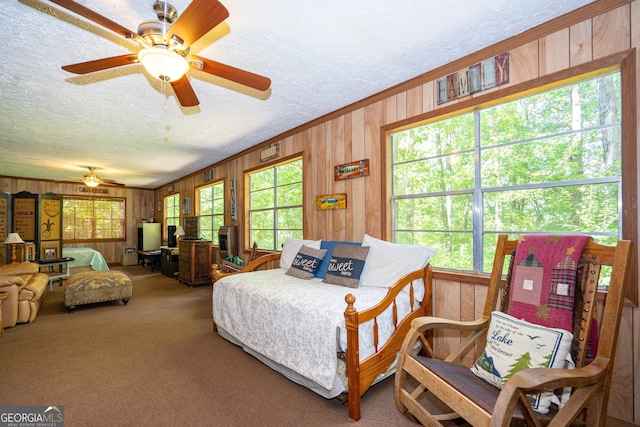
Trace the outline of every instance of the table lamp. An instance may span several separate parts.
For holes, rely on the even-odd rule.
[[[18,233],[9,233],[7,237],[3,243],[6,244],[11,244],[11,254],[10,263],[12,264],[16,264],[17,262],[16,251],[16,245],[19,244],[23,244],[25,243],[21,238]]]
[[[183,227],[179,225],[174,233],[174,236],[176,236],[176,244],[177,244],[181,236],[185,235],[185,232]]]

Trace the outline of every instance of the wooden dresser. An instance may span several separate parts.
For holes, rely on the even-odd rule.
[[[202,285],[208,285],[212,283],[209,275],[212,262],[212,246],[211,241],[199,240],[180,240],[178,245],[179,249],[178,270],[178,278],[181,282],[191,286]]]

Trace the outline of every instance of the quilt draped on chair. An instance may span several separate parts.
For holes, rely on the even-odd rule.
[[[541,325],[565,329],[569,332],[573,330],[574,313],[578,265],[585,245],[590,238],[589,236],[555,235],[525,235],[520,238],[516,251],[512,276],[507,313],[517,318]],[[597,328],[592,328],[588,353],[595,354],[597,347]]]

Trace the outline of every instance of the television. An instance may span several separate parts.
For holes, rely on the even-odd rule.
[[[185,217],[184,222],[184,227],[185,235],[181,238],[184,240],[200,240],[198,228],[198,216],[191,216],[189,217]]]

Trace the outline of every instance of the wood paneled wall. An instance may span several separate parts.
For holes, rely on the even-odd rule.
[[[247,250],[251,245],[244,233],[245,215],[245,172],[262,166],[260,162],[260,148],[275,143],[280,144],[280,159],[302,154],[304,165],[304,236],[311,239],[361,240],[365,234],[388,239],[389,183],[385,180],[388,156],[384,133],[385,126],[429,113],[449,110],[457,103],[468,101],[469,97],[437,106],[434,83],[436,79],[503,52],[510,52],[510,83],[494,90],[497,96],[509,87],[630,49],[636,48],[636,81],[640,62],[640,0],[598,0],[576,11],[451,63],[376,95],[285,133],[254,148],[210,167],[213,171],[213,182],[224,179],[226,196],[229,201],[231,179],[237,179],[237,221],[231,221],[230,202],[225,205],[226,223],[239,226],[241,248]],[[640,320],[638,308],[627,307],[623,315],[617,360],[609,404],[609,414],[624,420],[640,422]],[[143,218],[162,215],[154,210],[164,195],[180,193],[181,198],[190,197],[194,214],[195,188],[205,184],[202,170],[156,190],[114,189],[111,195],[127,197],[127,245],[135,245],[136,224]],[[474,318],[482,311],[486,289],[482,283],[472,284],[437,278],[434,282],[434,312],[439,316],[467,320]],[[0,178],[0,191],[14,193],[25,190],[34,193],[78,194],[76,185],[37,181]],[[362,159],[370,159],[370,173],[368,177],[336,182],[332,176],[333,166]],[[316,194],[347,193],[349,208],[342,210],[317,211],[314,204]],[[108,262],[119,262],[122,244],[105,244],[94,247],[103,253]],[[441,336],[435,344],[443,349],[453,340],[459,340],[458,336]]]
[[[300,153],[304,160],[304,236],[311,239],[332,239],[361,240],[365,233],[389,239],[388,212],[389,183],[385,180],[386,163],[388,156],[384,132],[390,125],[412,120],[425,114],[452,109],[452,105],[468,101],[470,97],[437,106],[434,81],[438,78],[503,52],[510,52],[510,83],[494,90],[496,96],[509,87],[633,48],[640,48],[640,0],[610,0],[596,2],[554,21],[550,21],[516,37],[509,39],[409,81],[293,130],[219,164],[212,165],[214,180],[224,179],[227,193],[230,180],[236,178],[238,185],[238,221],[230,221],[230,207],[225,214],[229,223],[239,226],[241,247],[245,250],[251,245],[244,233],[244,173],[260,166],[259,149],[274,143],[280,143],[280,159]],[[640,358],[638,349],[640,322],[637,308],[627,307],[624,314],[618,355],[609,405],[611,415],[629,421],[640,421],[640,398],[636,392],[640,386]],[[482,311],[486,290],[484,285],[437,279],[434,284],[434,307],[436,315],[467,320],[474,318]],[[333,166],[362,159],[370,159],[370,176],[335,183],[332,174]],[[314,205],[315,195],[347,192],[348,208],[344,210],[316,211]],[[182,197],[194,197],[194,188],[203,184],[201,172],[173,183],[175,192],[180,192]],[[436,343],[443,348],[460,338],[456,336],[441,336]],[[156,191],[156,199],[169,194],[164,186]]]
[[[89,242],[81,244],[74,244],[64,243],[62,247],[89,247],[101,252],[108,264],[117,264],[121,263],[122,246],[137,246],[137,227],[144,219],[148,219],[155,214],[153,210],[154,202],[154,190],[113,187],[100,187],[108,190],[108,194],[99,193],[94,196],[120,197],[126,199],[126,242]],[[88,196],[92,194],[79,191],[83,187],[82,183],[69,183],[5,177],[0,177],[0,192],[14,194],[23,191],[27,191],[34,194],[42,194],[50,192],[61,195]]]

